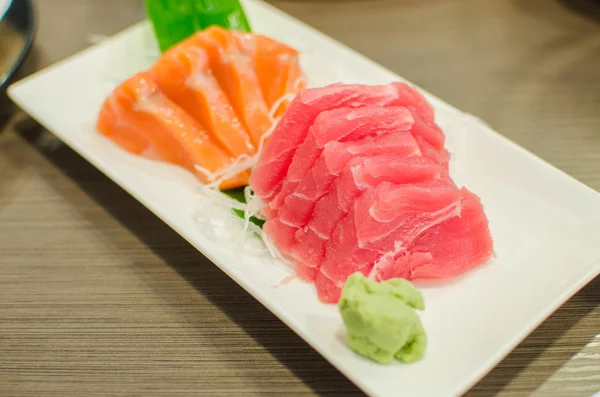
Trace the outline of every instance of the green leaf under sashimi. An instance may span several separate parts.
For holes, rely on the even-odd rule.
[[[244,187],[228,190],[224,190],[221,192],[242,203],[246,203],[244,192]],[[255,217],[252,217],[248,220],[262,229],[265,222],[264,220],[259,219]],[[233,209],[234,213],[241,218],[244,219],[244,212],[237,209]]]

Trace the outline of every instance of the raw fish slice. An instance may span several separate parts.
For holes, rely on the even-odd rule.
[[[268,205],[276,214],[284,204],[287,196],[294,192],[299,182],[305,179],[310,170],[319,158],[325,145],[330,142],[339,141],[348,141],[360,139],[368,136],[381,135],[399,131],[407,131],[411,127],[413,120],[411,113],[405,108],[397,107],[387,108],[367,106],[360,108],[345,107],[322,112],[316,119],[314,124],[310,129],[305,141],[299,146],[293,158],[281,188]]]
[[[270,218],[263,224],[263,230],[270,239],[273,244],[278,250],[281,255],[286,259],[293,260],[291,255],[292,249],[295,243],[294,234],[297,229],[296,227],[290,226],[283,223],[276,217]]]
[[[420,136],[417,136],[416,139],[423,155],[424,156],[441,165],[442,169],[442,177],[447,178],[449,177],[449,169],[450,153],[445,149],[437,150],[427,142]]]
[[[316,282],[320,297],[324,302],[335,303],[339,297],[339,292],[347,277],[354,272],[359,271],[366,275],[370,274],[376,263],[398,257],[409,249],[401,243],[407,239],[407,234],[413,238],[417,232],[415,227],[407,232],[406,227],[398,228],[387,236],[376,243],[361,247],[352,244],[357,244],[356,229],[352,228],[345,230],[342,237],[334,235],[327,246],[326,257],[317,275]],[[447,207],[428,220],[428,227],[433,228],[438,224],[457,216],[460,212],[460,202],[455,205]],[[329,248],[334,240],[338,245],[335,249]],[[349,251],[342,255],[342,246],[346,247]],[[429,229],[425,227],[419,228],[421,233]],[[352,215],[352,211],[342,222]],[[341,227],[341,222],[336,231]]]
[[[319,234],[330,238],[334,230],[335,223],[331,221],[338,217],[336,209],[346,214],[365,189],[377,187],[381,182],[390,182],[396,184],[413,184],[439,178],[441,170],[439,165],[423,157],[400,157],[387,154],[372,157],[354,159],[348,167],[344,169],[330,191],[318,202],[310,222],[309,227]]]
[[[316,233],[311,229],[306,227],[296,231],[296,243],[292,248],[291,254],[297,275],[306,281],[313,282],[318,272],[320,266],[325,256],[328,239]]]
[[[227,97],[219,85],[210,68],[208,54],[203,48],[186,41],[173,47],[162,56],[150,70],[151,75],[161,89],[169,98],[202,124],[211,134],[214,139],[222,144],[234,158],[243,154],[248,155],[254,154],[256,150],[249,135],[237,117]]]
[[[286,179],[295,182],[304,179],[320,155],[325,145],[331,142],[359,140],[368,136],[382,135],[394,132],[409,131],[415,121],[408,109],[400,107],[392,107],[388,108],[375,106],[366,106],[359,108],[345,107],[322,112],[316,119],[314,125],[310,128],[307,138],[298,148],[291,162]]]
[[[300,195],[293,193],[286,198],[286,203],[275,217],[269,217],[264,226],[267,233],[271,238],[274,244],[285,257],[297,257],[296,253],[296,234],[300,227],[305,226],[309,221],[313,213],[317,200],[320,196],[315,198],[311,198],[307,195]],[[311,174],[315,169],[314,178],[321,180],[310,187],[315,189],[313,192],[305,191],[308,194],[316,194],[315,191],[320,191],[326,193],[335,177],[328,172],[324,161],[320,162],[321,168],[318,166],[313,167]],[[404,189],[408,194],[413,193],[414,196],[422,192],[423,189],[436,190],[430,188],[429,184],[422,187],[418,186]],[[397,173],[389,179],[402,181],[416,179],[418,176],[413,177],[406,174]],[[397,154],[395,158],[399,160],[403,156],[408,157],[414,151],[408,150],[404,152]],[[458,193],[458,191],[449,180],[439,184],[445,187],[452,186]],[[438,168],[434,168],[432,163],[430,163],[424,166],[430,171],[434,169],[437,174]],[[442,203],[443,197],[435,202]],[[392,158],[385,159],[391,163]],[[428,175],[426,171],[420,175]],[[330,178],[326,179],[325,175],[330,175]],[[377,176],[371,180],[373,181],[377,180]],[[391,169],[394,171],[401,171],[398,169]],[[422,194],[416,198],[421,199]],[[365,145],[366,148],[373,145]],[[378,178],[386,178],[383,175]],[[369,181],[368,176],[364,180]],[[383,192],[389,194],[387,190]]]
[[[321,112],[341,107],[361,107],[370,105],[383,107],[412,105],[415,100],[425,102],[424,106],[418,103],[427,118],[433,118],[433,108],[417,93],[409,93],[413,88],[403,83],[391,83],[393,84],[374,86],[334,84],[322,88],[308,89],[301,91],[290,104],[287,110],[275,129],[268,143],[260,156],[259,162],[253,171],[251,178],[251,185],[256,194],[267,202],[271,200],[281,187],[297,148],[306,138],[309,129],[314,123],[316,118]]]
[[[435,150],[444,150],[445,136],[440,127],[436,124],[432,122],[428,122],[424,121],[423,115],[414,109],[410,109],[414,122],[411,131],[415,138],[419,137],[428,144]]]
[[[458,207],[459,201],[459,191],[455,184],[448,179],[438,179],[414,184],[397,185],[385,181],[374,189],[365,192],[355,204],[356,216],[355,222],[358,241],[358,245],[362,247],[381,240],[393,232],[397,242],[405,247],[419,234],[431,226],[432,222],[439,222],[440,213],[446,212],[448,207]]]
[[[262,35],[241,33],[234,33],[242,49],[252,60],[254,69],[256,73],[265,102],[270,109],[277,104],[277,108],[271,110],[276,117],[282,114],[288,106],[290,99],[284,100],[279,104],[276,103],[287,94],[295,94],[306,86],[303,75],[298,62],[298,51],[284,44]]]
[[[336,303],[339,299],[340,293],[345,281],[350,274],[358,271],[367,276],[372,272],[376,263],[385,262],[399,256],[408,250],[401,243],[406,231],[399,228],[395,233],[391,233],[376,244],[371,244],[365,247],[359,247],[354,223],[355,217],[354,208],[350,212],[338,226],[334,235],[327,245],[325,260],[316,275],[315,282],[320,300],[325,303]],[[456,216],[460,209],[460,204],[453,207],[449,207],[438,215],[438,223]],[[431,229],[437,224],[434,220],[430,222]],[[414,259],[422,262],[424,258],[418,257]],[[336,248],[330,248],[335,240]],[[396,238],[395,234],[401,235]],[[344,252],[345,247],[348,251]]]
[[[284,205],[277,212],[277,222],[272,222],[269,229],[272,233],[277,234],[279,240],[292,242],[297,229],[306,225],[310,219],[314,208],[319,198],[326,194],[338,173],[352,156],[392,153],[397,157],[408,157],[420,154],[417,144],[412,136],[405,131],[381,136],[367,137],[359,141],[338,143],[332,142],[326,145],[321,157],[310,171],[308,176],[298,184],[294,192],[286,196]],[[285,252],[292,249],[292,245],[286,243],[282,248]],[[336,166],[335,175],[328,167],[328,163]],[[287,233],[292,236],[283,236]]]
[[[350,274],[359,271],[366,275],[368,275],[372,269],[376,260],[384,254],[375,250],[363,249],[358,248],[358,243],[356,235],[354,207],[350,211],[337,226],[331,240],[328,241],[324,260],[315,276],[315,283],[320,300],[325,303],[334,303],[339,300],[340,292],[344,282]],[[348,252],[341,252],[343,247],[348,247]]]
[[[279,211],[278,215],[282,222],[292,226],[301,227],[307,224],[317,199],[326,193],[336,176],[330,173],[324,160],[320,159],[310,171],[306,178],[298,184],[295,190],[285,198],[284,204]]]
[[[367,251],[379,252],[384,255],[392,250],[404,250],[419,235],[429,228],[461,212],[459,190],[449,179],[431,179],[412,184],[396,184],[386,181],[378,184],[376,188],[367,188],[355,202],[347,216],[336,227],[331,238],[331,243],[328,247],[327,256],[345,258],[357,257],[360,262]],[[347,237],[349,241],[342,241]]]
[[[317,288],[322,301],[332,303],[339,299],[339,291],[349,274],[359,271],[368,276],[377,261],[386,256],[393,258],[407,249],[418,236],[426,230],[460,213],[460,192],[448,179],[437,179],[418,184],[410,185],[396,185],[386,182],[381,183],[376,189],[366,190],[348,214],[337,226],[327,246],[325,259],[316,278]],[[393,217],[392,213],[394,208],[400,212]],[[380,237],[374,241],[369,238],[373,236]]]
[[[408,84],[402,83],[391,83],[395,85],[398,95],[402,99],[398,104],[398,106],[406,107],[414,111],[427,124],[431,126],[435,126],[435,112],[434,108],[418,90]]]
[[[297,62],[289,62],[287,66],[287,75],[285,80],[284,93],[272,106],[270,111],[274,118],[278,118],[282,116],[297,93],[304,89],[306,89],[307,85],[305,78],[299,63]],[[288,94],[294,95],[292,97]]]
[[[488,221],[479,198],[464,187],[461,191],[461,215],[452,218],[427,230],[421,235],[407,248],[406,252],[394,260],[377,264],[371,273],[371,277],[377,281],[384,280],[395,277],[401,277],[409,279],[434,278],[446,278],[458,276],[483,263],[493,255],[493,244],[489,229]]]
[[[260,214],[265,218],[263,219],[271,219],[276,217],[277,215],[276,211],[272,210],[268,205],[260,210]]]
[[[97,126],[98,131],[112,140],[129,152],[179,165],[195,173],[204,183],[209,181],[206,174],[198,170],[198,166],[210,173],[214,173],[232,162],[230,155],[211,139],[207,131],[192,117],[166,97],[147,73],[138,73],[117,87],[104,103],[99,115]],[[229,188],[243,185],[249,175],[245,173],[222,183],[221,188]]]
[[[289,182],[296,183],[302,180],[308,173],[320,156],[322,151],[322,146],[317,145],[314,132],[331,126],[336,126],[335,121],[326,118],[335,110],[323,112],[317,117],[313,126],[311,126],[305,140],[297,149],[293,157],[284,179],[283,183]],[[346,122],[341,126],[340,130],[347,130],[364,126],[365,124],[348,125],[351,123]],[[321,125],[323,120],[326,124],[323,128]],[[338,122],[344,123],[344,120],[337,119]],[[279,192],[284,194],[286,192]]]
[[[345,141],[339,142],[330,142],[325,145],[322,154],[323,159],[329,172],[336,175],[343,170],[349,161],[358,156],[362,157],[388,154],[393,154],[396,159],[403,159],[421,155],[420,149],[414,137],[408,132],[399,131],[385,135],[379,135],[383,130],[377,130],[375,136],[368,136],[359,140],[349,142]]]
[[[191,45],[198,45],[203,47],[209,55],[211,68],[215,77],[226,94],[238,117],[242,122],[251,136],[254,145],[258,146],[261,136],[270,128],[272,123],[268,114],[269,110],[263,96],[259,82],[250,59],[241,49],[232,33],[216,25],[192,36],[189,40]]]
[[[285,199],[289,194],[293,193],[302,178],[296,178],[293,181],[286,177],[283,181],[282,185],[279,191],[268,204],[271,210],[274,214],[278,214],[279,210],[285,203]],[[319,157],[322,150],[316,146],[314,135],[309,132],[304,143],[299,147],[294,157],[295,158],[301,156],[305,162],[310,163],[309,169]],[[293,165],[293,161],[288,172],[289,175]],[[311,129],[315,128],[314,125]],[[314,124],[318,125],[317,122]]]
[[[449,168],[450,153],[444,148],[445,137],[440,127],[433,123],[428,123],[424,121],[422,115],[413,109],[411,109],[411,114],[413,115],[414,123],[410,131],[417,141],[423,155],[443,166],[442,167],[444,178],[449,176],[448,168]]]
[[[311,219],[307,226],[297,231],[295,236],[297,243],[293,251],[299,275],[310,281],[314,281],[314,276],[324,258],[326,245],[337,225],[345,216],[354,202],[362,193],[364,189],[374,187],[385,181],[399,184],[419,182],[440,177],[440,165],[422,157],[416,157],[404,158],[392,155],[380,155],[366,158],[356,158],[349,163],[348,167],[343,170],[327,194],[317,202]]]
[[[330,142],[326,144],[321,156],[303,180],[299,183],[294,192],[286,196],[284,205],[278,213],[284,224],[302,227],[308,223],[317,200],[327,193],[336,177],[339,173],[354,156],[369,156],[388,153],[400,158],[415,156],[420,154],[419,148],[414,138],[408,132],[399,132],[380,136],[369,136],[358,141],[346,142]],[[374,129],[373,133],[380,132]]]
[[[395,258],[390,256],[385,256],[378,261],[376,263],[370,272],[369,277],[378,282],[394,278],[403,278],[408,280],[412,280],[412,269],[430,266],[433,260],[432,252],[414,252],[407,250]],[[437,228],[432,226],[431,230],[435,230]]]
[[[280,191],[275,196],[268,204],[269,212],[275,216],[277,216],[281,207],[285,204],[285,200],[287,196],[294,192],[300,181],[292,182],[286,179],[284,181]]]

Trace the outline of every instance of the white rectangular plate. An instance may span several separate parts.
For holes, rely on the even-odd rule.
[[[425,358],[416,364],[381,366],[355,355],[343,343],[344,328],[335,306],[321,304],[312,285],[297,281],[281,286],[281,281],[292,273],[285,265],[267,256],[234,257],[229,246],[216,244],[203,234],[194,217],[200,206],[197,180],[183,169],[130,155],[95,133],[95,121],[102,102],[119,81],[150,65],[156,52],[154,40],[148,23],[142,23],[102,43],[13,85],[8,92],[11,98],[38,121],[121,186],[180,234],[283,321],[368,394],[382,396],[444,396],[462,394],[495,365],[546,317],[600,272],[600,195],[501,136],[476,119],[425,93],[436,107],[438,121],[448,136],[448,147],[452,154],[451,173],[457,184],[463,184],[481,197],[490,221],[497,257],[487,265],[449,283],[424,286],[427,308],[421,317],[431,340]],[[255,30],[296,47],[302,54],[301,62],[312,87],[335,82],[378,84],[402,79],[329,38],[266,4],[255,0],[246,0],[245,7]],[[227,215],[215,211],[217,217]]]

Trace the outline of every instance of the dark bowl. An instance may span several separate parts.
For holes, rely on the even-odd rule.
[[[31,48],[36,29],[36,23],[34,11],[30,0],[9,0],[9,5],[4,14],[0,16],[0,93],[4,93],[7,87],[24,61]]]
[[[36,30],[36,22],[34,10],[30,0],[9,0],[8,8],[0,10],[0,133],[14,110],[14,106],[8,98],[6,94],[6,89],[17,77],[17,73],[24,62],[32,46]]]

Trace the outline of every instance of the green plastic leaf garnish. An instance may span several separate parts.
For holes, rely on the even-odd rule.
[[[184,40],[199,31],[214,25],[220,26],[229,30],[251,32],[251,28],[242,6],[238,0],[144,0],[147,15],[151,21],[160,48],[163,53],[172,46]]]

